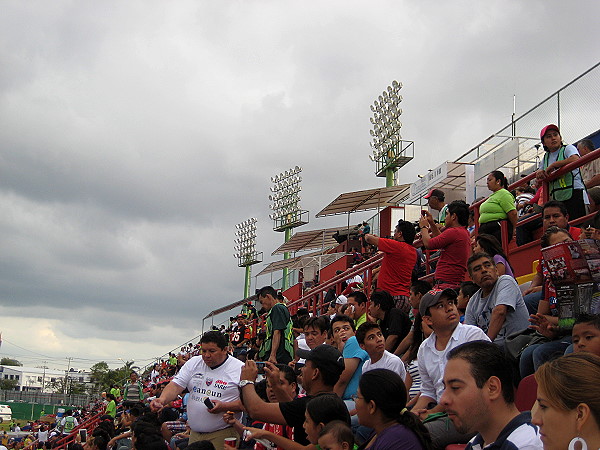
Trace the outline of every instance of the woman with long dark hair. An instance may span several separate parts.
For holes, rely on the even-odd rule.
[[[404,382],[398,374],[386,369],[375,369],[362,375],[359,383],[359,387],[356,397],[356,409],[360,425],[374,429],[373,433],[361,448],[376,450],[427,450],[432,449],[432,443],[427,430],[418,417],[406,409],[407,393]]]
[[[502,243],[500,222],[507,221],[508,229],[508,240],[512,240],[513,231],[517,224],[517,212],[513,195],[507,190],[508,186],[508,182],[506,177],[501,171],[495,170],[490,173],[487,178],[487,187],[493,193],[480,205],[479,214],[479,225],[478,234],[491,234],[500,242]]]
[[[498,240],[492,235],[479,233],[475,238],[475,241],[473,247],[473,253],[483,252],[492,256],[498,270],[498,275],[509,275],[514,278],[513,270],[507,256]]]

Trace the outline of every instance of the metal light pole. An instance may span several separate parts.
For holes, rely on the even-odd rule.
[[[245,267],[244,298],[249,298],[251,279],[251,266],[262,261],[262,253],[256,252],[256,228],[257,218],[250,218],[243,222],[236,225],[236,236],[234,249],[236,252],[233,256],[238,259],[238,267]]]
[[[302,179],[300,175],[302,168],[297,166],[271,178],[271,182],[274,184],[270,189],[272,193],[269,197],[271,203],[270,208],[274,212],[269,216],[274,222],[273,231],[286,233],[284,238],[286,243],[291,237],[293,228],[303,225],[308,223],[308,211],[302,211],[299,204],[301,199],[299,195],[301,188],[300,183]],[[289,287],[288,276],[288,268],[283,268],[282,291]],[[284,252],[284,259],[290,259],[290,252]]]
[[[386,187],[395,186],[395,175],[398,169],[414,158],[414,141],[402,141],[399,131],[402,125],[399,119],[402,112],[400,105],[403,97],[398,94],[403,85],[395,80],[378,97],[370,107],[374,115],[369,119],[373,127],[370,132],[373,139],[370,144],[373,149],[373,154],[369,156],[376,164],[376,172],[377,176],[386,178]]]

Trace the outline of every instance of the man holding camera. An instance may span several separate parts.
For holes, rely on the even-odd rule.
[[[407,313],[410,311],[409,293],[409,289],[411,282],[412,272],[417,259],[416,249],[412,246],[416,232],[413,224],[407,221],[399,220],[394,232],[393,239],[381,238],[371,234],[366,234],[365,239],[367,243],[377,246],[384,254],[377,280],[377,289],[387,291],[393,296],[396,307]]]
[[[430,250],[441,250],[441,254],[435,270],[435,287],[441,289],[450,288],[457,289],[464,280],[467,269],[466,263],[471,251],[470,242],[470,235],[467,230],[469,214],[469,207],[464,201],[453,201],[448,205],[445,220],[445,230],[441,233],[429,212],[424,210],[419,222],[424,247]]]

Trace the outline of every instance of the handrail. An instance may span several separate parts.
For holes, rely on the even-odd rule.
[[[364,292],[368,298],[371,290],[372,270],[381,263],[383,257],[383,253],[378,253],[367,260],[345,271],[341,274],[334,276],[325,283],[316,286],[310,290],[297,300],[287,304],[288,308],[297,306],[316,297],[315,302],[312,302],[312,311],[315,315],[318,309],[322,310],[324,297],[322,293],[335,286],[337,295],[341,294],[341,283],[350,277],[363,273],[363,282],[365,286]]]
[[[96,414],[90,418],[80,424],[73,429],[68,435],[63,437],[56,442],[52,447],[58,449],[66,448],[68,444],[75,440],[76,436],[80,429],[87,429],[89,437],[92,433],[92,432],[100,421],[100,417],[104,415],[104,411],[101,411]],[[37,440],[31,444],[32,446]],[[30,447],[33,449],[34,447]]]
[[[583,166],[596,159],[600,158],[600,149],[597,149],[581,157],[576,160],[561,167],[557,170],[551,173],[547,178],[543,180],[542,203],[547,203],[549,196],[549,183],[566,173],[570,172]],[[509,254],[515,253],[516,249],[508,249],[508,228],[506,222],[502,220],[501,225],[502,248]],[[527,184],[536,177],[536,171],[509,185],[507,190],[511,191],[520,186]],[[489,196],[471,205],[471,208],[475,210],[476,222],[476,229],[479,225],[479,208],[483,202],[487,200]],[[569,221],[569,224],[574,225],[585,221],[593,217],[596,213],[595,212]],[[541,217],[541,213],[537,213],[518,223],[517,227],[521,226],[525,224]],[[532,241],[539,242],[539,239]]]

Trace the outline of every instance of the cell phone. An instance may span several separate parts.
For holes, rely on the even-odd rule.
[[[80,439],[81,443],[86,443],[87,441],[87,429],[80,429],[79,431]]]
[[[213,402],[209,399],[211,398],[206,397],[203,402],[207,407],[209,409],[215,408]]]
[[[428,211],[426,210],[422,210],[421,213],[422,216],[426,216]]]
[[[264,374],[265,372],[265,362],[263,361],[257,361],[256,364],[258,371],[259,374]]]

